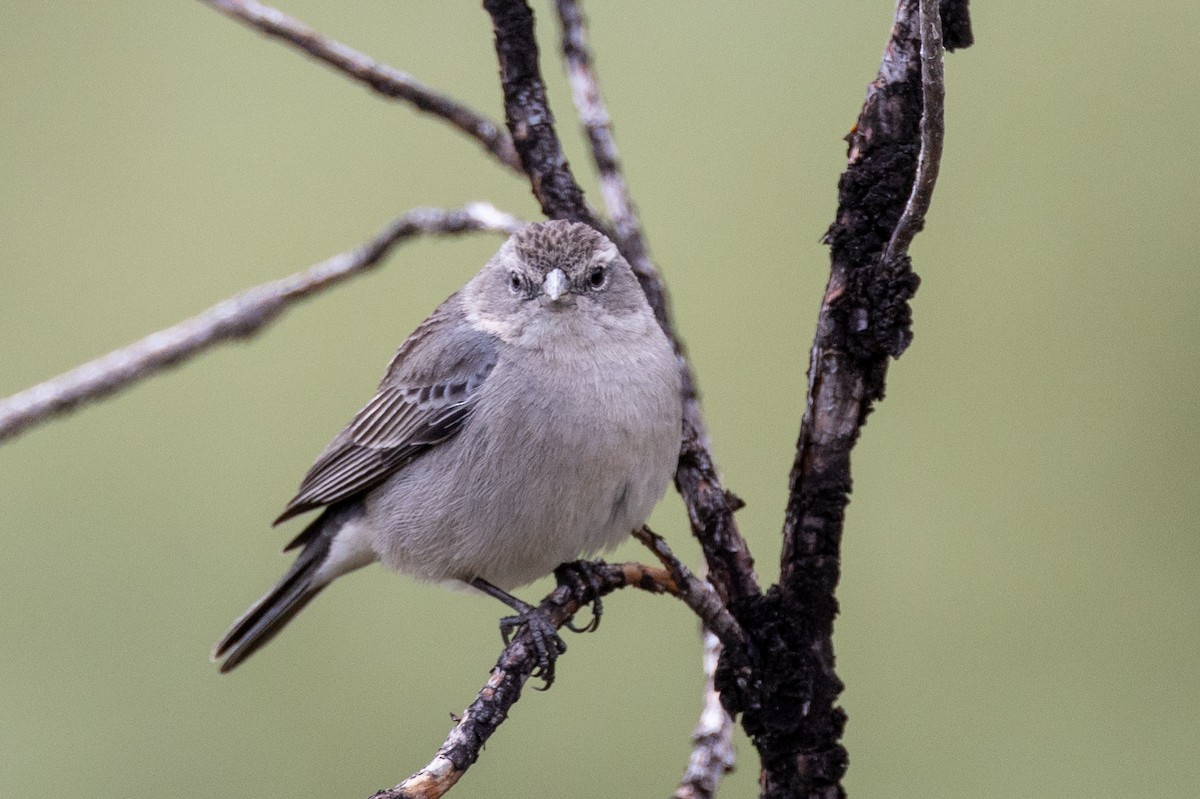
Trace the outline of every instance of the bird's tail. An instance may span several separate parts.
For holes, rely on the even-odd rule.
[[[219,672],[227,673],[272,639],[283,627],[336,577],[376,560],[373,553],[354,544],[361,529],[361,506],[347,507],[343,505],[329,508],[310,524],[288,548],[300,543],[305,544],[295,562],[275,586],[234,622],[212,651],[213,661],[222,659]]]

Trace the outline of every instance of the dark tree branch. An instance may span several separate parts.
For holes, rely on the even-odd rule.
[[[371,799],[435,799],[446,793],[476,760],[489,737],[507,717],[508,711],[519,698],[525,683],[537,665],[537,657],[528,630],[523,630],[503,651],[486,684],[460,718],[431,762],[394,788],[377,792]],[[654,593],[678,593],[678,586],[667,571],[635,563],[613,564],[596,563],[598,582],[593,585],[576,585],[560,584],[538,607],[559,628],[584,606],[598,597],[624,587],[634,587]]]
[[[707,577],[734,614],[740,618],[741,605],[762,596],[753,568],[753,560],[748,548],[737,527],[733,514],[745,504],[737,496],[723,488],[710,447],[710,442],[700,414],[697,396],[685,396],[681,455],[675,476],[675,485],[685,503],[692,532],[701,545],[708,569]]]
[[[521,165],[531,182],[531,188],[545,215],[552,219],[566,219],[584,223],[599,229],[603,227],[584,202],[583,192],[573,177],[556,132],[538,62],[539,52],[535,34],[533,12],[524,0],[484,0],[483,5],[492,19],[508,128],[519,156]]]
[[[424,85],[406,73],[376,61],[363,54],[320,34],[303,23],[272,7],[250,0],[200,0],[230,17],[263,33],[291,45],[389,98],[408,102],[419,110],[437,116],[477,141],[498,160],[510,168],[520,171],[521,165],[511,140],[495,123],[463,104]]]
[[[727,707],[743,712],[743,726],[754,741],[762,762],[762,797],[840,797],[848,757],[840,741],[846,715],[835,703],[843,687],[835,672],[832,639],[844,512],[851,486],[850,454],[873,403],[882,398],[888,359],[900,356],[911,340],[909,300],[919,285],[904,248],[923,222],[940,147],[941,102],[922,103],[924,93],[940,98],[940,71],[925,70],[922,63],[941,60],[938,0],[900,0],[883,62],[849,139],[849,164],[840,181],[838,214],[825,239],[831,246],[831,274],[820,311],[810,364],[807,401],[789,484],[780,581],[752,611],[740,617],[761,659],[747,682],[744,665],[727,656],[717,677]],[[965,26],[965,1],[947,0],[948,13]],[[920,154],[926,154],[926,167],[918,176]]]
[[[940,14],[942,29],[943,46],[946,51],[950,52],[971,46],[974,42],[969,11],[969,0],[942,0]]]
[[[249,337],[263,328],[294,303],[372,268],[397,245],[419,234],[455,234],[482,229],[511,233],[521,225],[517,219],[485,203],[475,203],[456,210],[424,208],[407,212],[362,246],[333,257],[295,275],[249,289],[197,315],[22,392],[0,400],[0,442],[33,425],[86,403],[115,393],[166,368],[182,362],[219,343]]]
[[[721,707],[711,684],[717,656],[722,643],[739,649],[745,646],[744,632],[716,596],[712,588],[692,575],[661,538],[644,527],[633,534],[663,562],[665,570],[630,562],[621,564],[593,563],[596,581],[561,581],[556,589],[542,601],[540,608],[558,629],[589,603],[616,590],[631,587],[657,594],[668,593],[679,599],[695,613],[706,630],[706,690],[705,709],[694,736],[695,748],[684,784],[714,785],[719,776],[732,768],[731,720]],[[539,663],[528,630],[522,630],[505,649],[486,684],[456,724],[431,762],[396,787],[376,793],[371,799],[433,799],[447,793],[476,760],[488,738],[507,717],[508,710],[519,699],[522,688]]]

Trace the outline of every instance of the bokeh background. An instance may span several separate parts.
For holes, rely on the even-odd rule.
[[[856,451],[836,641],[852,766],[845,783],[852,796],[1069,797],[1191,795],[1200,783],[1200,569],[1197,395],[1200,105],[1195,98],[1200,5],[1184,0],[1068,4],[975,2],[976,47],[948,57],[947,146],[932,214],[912,253],[921,278],[913,348],[892,368],[887,393]],[[426,763],[498,654],[497,604],[369,569],[338,584],[260,655],[228,677],[206,659],[211,642],[288,564],[274,553],[296,530],[268,527],[314,456],[369,395],[395,345],[499,244],[485,236],[410,244],[375,273],[297,307],[252,343],[224,347],[107,401],[0,446],[0,795],[364,797]],[[530,219],[538,212],[525,186],[443,125],[380,98],[192,1],[0,4],[0,395],[14,392],[210,306],[213,302],[356,245],[408,207],[486,199]],[[811,336],[829,261],[818,240],[832,217],[845,135],[878,64],[893,8],[877,3],[591,3],[592,37],[629,176],[703,386],[717,454],[729,484],[749,502],[739,517],[766,582],[777,575],[778,534]],[[552,692],[526,695],[456,792],[456,796],[666,796],[681,773],[698,705],[698,644],[694,622],[677,602],[629,592],[611,598],[600,634],[573,638]],[[500,117],[489,23],[475,3],[290,0],[282,7],[323,31]],[[549,5],[537,3],[552,98],[576,173],[594,189],[559,67]],[[678,500],[671,497],[653,519],[681,555],[698,564]],[[739,736],[740,766],[723,795],[755,795],[755,753]],[[613,557],[646,558],[631,545]]]

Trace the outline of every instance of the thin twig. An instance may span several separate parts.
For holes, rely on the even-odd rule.
[[[649,300],[664,327],[669,327],[666,317],[667,303],[657,271],[649,256],[642,229],[620,162],[620,158],[611,128],[611,118],[602,97],[588,42],[585,20],[576,0],[557,0],[556,5],[562,31],[562,48],[575,107],[589,144],[593,162],[596,168],[602,197],[614,227],[615,241],[641,281]]]
[[[707,629],[716,635],[723,644],[731,648],[742,650],[747,647],[747,639],[741,626],[725,606],[710,584],[696,577],[672,552],[663,538],[654,533],[646,526],[634,531],[633,535],[655,555],[671,575],[677,587],[673,593],[695,612]]]
[[[470,231],[487,230],[511,233],[521,226],[519,220],[485,203],[474,203],[457,210],[417,208],[400,217],[365,244],[353,250],[344,252],[291,276],[255,287],[220,303],[198,315],[78,367],[55,378],[0,401],[0,442],[31,426],[80,405],[120,391],[149,376],[192,357],[217,343],[244,338],[256,333],[295,302],[373,268],[396,245],[418,234],[455,234]]]
[[[711,799],[722,776],[733,769],[735,760],[732,745],[732,719],[721,705],[720,695],[715,686],[715,675],[723,643],[740,651],[747,649],[748,641],[740,625],[724,607],[709,584],[695,577],[668,547],[664,539],[644,527],[634,532],[634,537],[650,549],[666,568],[679,588],[677,595],[684,599],[697,612],[703,620],[707,613],[713,620],[706,623],[702,634],[704,643],[703,667],[705,678],[704,698],[700,718],[693,733],[693,749],[683,778],[674,795],[675,799]],[[719,608],[721,612],[707,610],[711,606]],[[699,598],[688,602],[688,596]]]
[[[488,738],[507,717],[508,711],[519,698],[524,684],[537,665],[537,657],[528,631],[523,631],[505,648],[484,687],[459,719],[430,763],[394,788],[377,792],[371,799],[436,799],[452,788],[478,757]],[[599,580],[589,585],[559,585],[538,607],[559,628],[586,604],[619,588],[634,587],[654,593],[676,593],[677,587],[668,571],[636,563],[610,564],[597,563],[594,572]]]
[[[545,215],[552,219],[567,219],[585,223],[599,229],[603,228],[585,203],[582,190],[573,177],[554,127],[554,118],[549,106],[538,62],[539,52],[534,29],[533,12],[523,0],[484,0],[483,5],[492,20],[506,115],[506,122],[523,169],[530,179],[532,190]]]
[[[883,261],[890,261],[898,254],[906,252],[915,235],[921,228],[930,205],[939,170],[944,138],[944,109],[945,93],[940,0],[920,0],[919,11],[922,103],[923,109],[920,125],[920,151],[912,190],[902,215],[882,256]]]
[[[734,770],[735,756],[732,739],[733,721],[722,705],[714,681],[721,650],[721,642],[710,630],[703,633],[704,648],[703,665],[705,679],[702,711],[692,737],[693,747],[685,773],[672,799],[713,799],[722,778]]]
[[[274,8],[252,0],[199,0],[236,20],[293,46],[364,84],[388,98],[408,102],[419,110],[441,118],[477,141],[498,160],[513,170],[520,171],[521,165],[511,140],[497,124],[465,105],[421,83],[405,72],[377,62],[356,50],[324,36],[298,20]]]

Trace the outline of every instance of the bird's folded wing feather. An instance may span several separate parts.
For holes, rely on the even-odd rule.
[[[319,457],[302,481],[298,492],[275,523],[312,509],[341,501],[374,487],[425,451],[453,437],[470,418],[480,390],[496,363],[497,339],[470,326],[462,309],[460,296],[456,293],[440,306],[400,347],[375,395]]]

